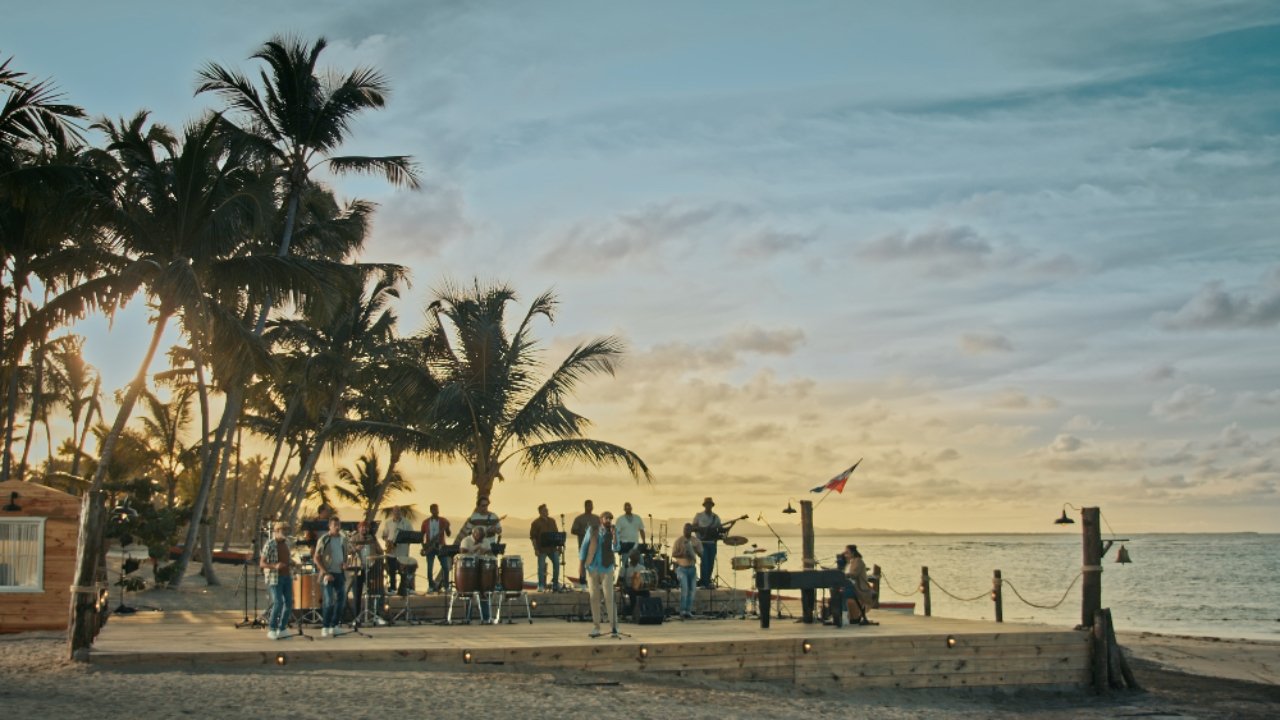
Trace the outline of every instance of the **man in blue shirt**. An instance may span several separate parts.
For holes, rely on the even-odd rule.
[[[584,564],[590,589],[590,601],[593,623],[593,629],[589,636],[594,638],[601,636],[601,594],[606,603],[607,619],[611,625],[613,638],[619,638],[615,605],[614,587],[619,543],[611,512],[606,511],[600,514],[599,522],[591,526],[580,549],[580,558]]]

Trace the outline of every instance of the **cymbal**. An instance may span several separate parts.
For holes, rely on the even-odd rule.
[[[728,546],[735,546],[733,547],[744,545],[748,542],[748,538],[741,536],[728,536],[723,539],[724,544]]]
[[[755,549],[743,551],[748,554],[757,553],[762,553],[767,552],[767,548],[753,548]]]

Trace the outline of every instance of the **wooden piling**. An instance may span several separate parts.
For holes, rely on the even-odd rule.
[[[1003,606],[1002,583],[1002,571],[997,568],[994,572],[992,598],[994,602],[995,622],[1003,622]]]
[[[929,573],[928,566],[922,566],[921,573],[921,583],[920,588],[923,596],[924,612],[924,616],[928,617],[931,616],[931,586],[929,578]]]
[[[1088,627],[1092,625],[1098,612],[1101,608],[1101,589],[1102,557],[1103,549],[1100,530],[1100,510],[1096,507],[1082,508],[1083,561],[1081,627]]]

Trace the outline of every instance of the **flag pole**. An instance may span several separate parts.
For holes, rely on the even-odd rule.
[[[828,489],[821,499],[814,505],[815,509],[820,506],[825,499],[831,494],[832,490]]]

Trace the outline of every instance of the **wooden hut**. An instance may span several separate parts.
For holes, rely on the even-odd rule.
[[[0,481],[0,634],[40,629],[63,630],[67,628],[71,586],[73,581],[81,500],[77,497],[49,487],[30,482]]]

